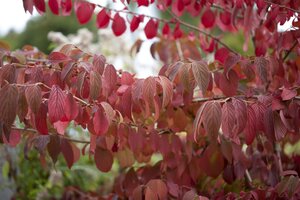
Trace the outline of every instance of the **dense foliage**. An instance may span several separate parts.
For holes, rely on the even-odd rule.
[[[300,107],[299,97],[300,37],[299,22],[300,2],[295,0],[288,1],[246,0],[229,1],[225,0],[153,0],[121,1],[125,9],[119,10],[84,1],[67,1],[49,0],[47,5],[54,14],[69,15],[74,7],[78,21],[83,24],[88,22],[94,13],[96,6],[101,8],[97,15],[97,28],[104,28],[110,26],[116,36],[122,35],[128,26],[132,32],[145,21],[144,31],[148,40],[158,35],[160,39],[151,46],[151,54],[165,63],[157,76],[140,79],[132,74],[121,70],[117,70],[101,55],[92,55],[82,51],[73,45],[65,45],[60,51],[52,52],[48,56],[29,46],[25,46],[22,50],[10,51],[4,48],[0,51],[1,64],[0,75],[0,119],[2,142],[14,145],[18,142],[21,134],[26,140],[25,154],[32,148],[36,148],[40,154],[41,163],[46,164],[46,156],[49,155],[55,164],[59,154],[63,154],[69,168],[82,156],[88,154],[93,158],[98,169],[103,172],[109,172],[115,159],[119,162],[121,169],[109,194],[103,195],[103,199],[198,199],[277,199],[299,199],[300,189],[299,172],[300,156],[295,152],[282,151],[286,146],[297,145],[299,141]],[[242,49],[246,52],[250,42],[254,47],[254,55],[248,55],[242,52],[238,52],[222,41],[223,31],[236,34],[237,30],[243,30],[245,41]],[[130,5],[147,7],[154,5],[162,12],[168,12],[171,19],[161,19],[136,13],[130,10]],[[89,131],[89,140],[80,140],[72,138],[72,134],[66,130],[71,121]],[[23,0],[25,10],[32,12],[33,6],[41,13],[45,12],[45,0]],[[277,32],[277,24],[283,24],[289,19],[293,20],[293,29],[283,32]],[[196,27],[179,17],[185,12],[198,19],[199,23]],[[154,164],[149,163],[151,156],[161,154],[162,158]],[[66,197],[80,198],[82,193],[70,192]],[[143,41],[138,40],[135,45],[137,52]],[[18,126],[15,122],[16,116],[25,127]],[[214,55],[213,61],[205,58]]]

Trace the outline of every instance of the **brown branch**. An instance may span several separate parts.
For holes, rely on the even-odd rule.
[[[272,2],[268,0],[264,0],[265,3],[271,4],[281,7],[279,8],[284,8],[292,11],[296,13],[299,13],[300,15],[300,10],[297,10],[293,8],[280,4],[273,2]]]
[[[288,57],[289,55],[297,45],[298,43],[298,42],[296,39],[292,46],[285,55],[283,59],[284,62]]]

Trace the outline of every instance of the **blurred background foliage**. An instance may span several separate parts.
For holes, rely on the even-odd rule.
[[[84,25],[80,25],[76,18],[74,12],[72,15],[63,17],[54,15],[49,11],[45,15],[32,17],[32,19],[28,21],[24,30],[20,34],[12,30],[7,34],[3,36],[0,36],[0,40],[3,40],[9,44],[12,50],[21,48],[25,45],[31,45],[36,47],[40,50],[45,53],[50,53],[53,48],[50,41],[48,40],[47,36],[50,31],[60,32],[64,35],[73,34],[71,33],[76,33],[78,29],[82,28],[86,28],[96,34],[97,30],[95,19],[95,15],[90,22]]]

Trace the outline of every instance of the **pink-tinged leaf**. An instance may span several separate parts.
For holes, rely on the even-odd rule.
[[[61,149],[61,141],[59,136],[55,135],[51,136],[48,137],[50,137],[50,141],[47,146],[47,148],[49,155],[51,158],[54,164],[56,163],[59,153],[60,155]]]
[[[168,23],[164,23],[166,24],[164,25],[162,30],[162,34],[167,36],[167,34],[168,36],[170,32],[170,28]]]
[[[110,15],[105,11],[107,10],[103,9],[98,13],[97,18],[97,27],[100,28],[106,28],[108,26],[110,18]]]
[[[297,91],[293,89],[290,89],[284,88],[281,94],[281,97],[283,101],[290,100],[296,96],[297,96]]]
[[[102,102],[100,103],[102,107],[103,108],[109,123],[110,125],[111,123],[114,118],[116,113],[115,112],[115,111],[109,103],[105,102]]]
[[[186,192],[183,196],[182,200],[186,200],[197,199],[198,196],[194,190],[189,190],[191,191]]]
[[[58,52],[52,52],[48,57],[49,61],[53,64],[56,64],[68,61],[71,59],[66,55],[62,53]]]
[[[3,66],[0,69],[0,86],[3,81],[7,81],[9,83],[14,83],[16,78],[15,75],[16,77],[16,68],[15,66],[10,64],[7,64]]]
[[[66,1],[61,1],[60,4],[61,4],[62,14],[63,16],[67,16],[71,14],[72,8],[72,0],[64,0]]]
[[[80,24],[84,24],[87,23],[91,19],[93,12],[95,8],[95,4],[90,3],[86,1],[79,1],[75,6],[76,15],[78,20]]]
[[[237,73],[233,70],[230,70],[228,73],[228,79],[225,74],[220,74],[219,77],[219,83],[217,85],[226,96],[232,96],[236,95],[236,93],[238,85],[238,77]]]
[[[149,77],[147,78],[146,78],[143,84],[142,91],[143,98],[146,103],[151,104],[153,103],[154,97],[156,94],[156,82],[154,78],[153,77]]]
[[[128,148],[123,149],[125,150],[117,151],[116,156],[119,162],[119,163],[122,168],[129,167],[130,167],[134,164],[135,160],[133,152]]]
[[[149,181],[146,185],[155,193],[156,193],[156,194],[161,200],[169,198],[168,197],[168,189],[166,185],[162,180],[158,179],[153,179]]]
[[[68,93],[65,99],[64,109],[65,115],[68,121],[70,121],[76,119],[77,116],[79,112],[79,110],[78,106],[79,106],[74,99],[73,95],[70,93]]]
[[[210,79],[210,72],[209,72],[207,64],[203,61],[196,61],[192,62],[192,65],[191,65],[194,77],[198,86],[201,90],[204,95],[208,87]]]
[[[132,195],[132,199],[135,200],[143,200],[143,187],[139,185],[139,186],[134,189]]]
[[[9,129],[13,123],[17,114],[18,102],[18,90],[16,86],[9,84],[6,85],[0,89],[0,121],[1,125],[2,123]]]
[[[38,85],[34,85],[32,86],[26,87],[25,94],[26,99],[30,109],[31,109],[33,113],[37,113],[39,110],[42,100],[42,95],[40,87]]]
[[[158,195],[151,189],[152,188],[146,187],[145,192],[145,200],[159,200]]]
[[[180,26],[179,23],[177,23],[174,29],[173,33],[173,37],[176,39],[181,38],[183,35],[183,33],[181,29],[180,30]]]
[[[33,11],[33,0],[23,0],[23,7],[26,13],[28,11],[31,15]]]
[[[196,116],[195,120],[194,121],[193,126],[194,140],[197,142],[198,135],[200,134],[200,130],[201,124],[203,121],[203,113],[205,109],[207,104],[208,104],[208,101],[207,101],[205,102],[204,102],[198,110]]]
[[[278,113],[276,112],[273,113],[274,127],[275,137],[277,141],[278,141],[284,138],[285,134],[286,136],[287,129],[281,119]]]
[[[76,64],[73,62],[68,62],[63,68],[61,74],[61,80],[62,80],[64,81],[67,77],[68,79],[71,74],[73,67],[75,67]]]
[[[58,0],[49,0],[48,3],[50,9],[53,14],[58,15],[59,15],[59,7]]]
[[[256,67],[256,71],[260,79],[263,83],[266,83],[268,80],[268,74],[269,66],[268,68],[269,62],[266,58],[262,57],[256,57],[254,63]]]
[[[53,85],[51,89],[49,98],[48,103],[48,108],[49,118],[52,123],[61,120],[64,116],[64,111],[65,95],[64,93],[59,86],[55,85]]]
[[[219,48],[215,53],[215,60],[218,60],[220,63],[224,63],[227,58],[229,54],[229,50],[224,47],[223,48]]]
[[[56,130],[58,134],[63,135],[65,134],[65,131],[69,124],[69,121],[56,121],[58,122],[54,122],[53,125],[53,126]]]
[[[45,4],[45,0],[33,0],[34,4],[36,8],[40,13],[44,13],[46,10]]]
[[[150,19],[147,23],[144,29],[145,34],[148,39],[150,39],[154,38],[157,34],[158,26],[158,22],[153,20],[154,19]]]
[[[106,95],[109,96],[114,88],[116,87],[117,81],[117,74],[116,70],[112,65],[108,65],[105,69],[104,71],[103,78],[103,86],[106,90]]]
[[[103,55],[99,55],[95,54],[93,60],[93,69],[99,73],[101,75],[103,74],[106,61],[106,59]]]
[[[74,163],[79,160],[80,156],[80,152],[79,148],[72,143],[66,139],[62,139],[61,142],[61,151],[67,163],[69,169],[70,168],[71,168]]]
[[[167,78],[163,76],[159,76],[161,87],[162,85],[163,93],[163,98],[162,107],[166,107],[171,101],[173,96],[173,85],[171,81]]]
[[[133,17],[130,24],[130,28],[131,32],[133,32],[138,28],[140,23],[142,19],[140,16],[133,16]]]
[[[226,59],[224,65],[224,74],[226,74],[226,77],[229,78],[228,76],[228,72],[238,63],[241,57],[239,57],[241,56],[236,54],[230,53]]]
[[[254,109],[256,121],[256,126],[257,130],[262,131],[266,130],[265,129],[264,124],[264,116],[266,112],[266,107],[263,103],[257,102],[253,104],[250,106]]]
[[[245,102],[239,99],[235,98],[233,98],[232,101],[234,108],[235,112],[236,124],[235,128],[233,130],[234,134],[236,134],[237,135],[243,131],[246,125],[247,121],[247,106]]]
[[[46,135],[48,134],[47,119],[47,114],[48,110],[46,105],[44,104],[46,103],[42,103],[40,106],[39,110],[34,116],[34,121],[36,130],[41,134]]]
[[[5,143],[7,142],[11,147],[15,147],[20,143],[21,139],[21,134],[19,130],[11,130],[9,137],[9,141],[5,141]],[[3,137],[4,140],[7,140],[5,139],[7,138]]]
[[[222,107],[222,130],[224,135],[228,138],[234,139],[235,136],[233,131],[235,127],[236,124],[235,109],[232,103],[230,102],[225,102]]]
[[[252,144],[253,141],[256,135],[256,117],[254,109],[253,110],[252,106],[248,106],[247,109],[247,121],[246,126],[244,131],[246,144],[248,145]]]
[[[137,0],[137,3],[139,7],[142,6],[148,6],[149,4],[149,0]]]
[[[206,131],[209,135],[212,138],[216,138],[218,135],[221,124],[222,114],[222,109],[220,103],[215,101],[212,101],[208,102],[203,111],[203,124]]]
[[[211,9],[209,8],[207,8],[204,12],[201,18],[201,21],[205,28],[210,28],[214,26],[215,20],[215,15]]]
[[[114,16],[112,26],[113,34],[114,32],[115,36],[119,36],[123,34],[126,30],[126,23],[123,17],[120,16],[119,13],[116,13]]]
[[[90,95],[89,95],[92,100],[97,100],[100,95],[101,90],[102,86],[102,81],[101,76],[98,72],[93,70],[93,71],[90,72]]]
[[[231,24],[231,13],[226,11],[221,13],[220,14],[220,19],[223,24],[227,26]]]
[[[96,113],[94,114],[93,121],[94,130],[97,135],[102,135],[106,133],[109,127],[109,122],[107,116],[106,116],[102,107],[99,107]]]
[[[108,150],[97,147],[95,151],[94,157],[96,166],[101,172],[109,172],[112,166],[113,162],[113,157],[112,153]]]

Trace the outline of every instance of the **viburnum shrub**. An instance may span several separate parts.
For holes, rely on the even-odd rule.
[[[120,1],[125,9],[119,10],[86,1],[56,0],[49,0],[48,5],[52,13],[59,15],[69,15],[73,9],[80,23],[86,23],[96,14],[96,27],[101,28],[110,27],[116,36],[122,35],[128,29],[133,32],[143,23],[144,35],[150,39],[158,35],[159,40],[152,45],[150,50],[153,56],[161,60],[164,64],[157,76],[140,79],[128,72],[117,70],[100,55],[92,55],[83,51],[72,45],[67,45],[47,56],[30,46],[12,52],[4,48],[0,52],[1,65],[0,74],[0,121],[2,142],[17,145],[21,135],[26,141],[26,151],[34,147],[40,152],[41,163],[45,163],[45,158],[48,154],[55,164],[59,154],[63,155],[69,168],[83,155],[88,154],[93,158],[98,169],[103,172],[109,172],[115,159],[121,168],[109,195],[103,195],[103,199],[243,199],[299,199],[300,189],[300,156],[297,151],[291,152],[284,151],[286,146],[299,145],[300,105],[299,89],[300,83],[300,33],[299,26],[300,1],[294,0],[279,1],[257,0],[152,0]],[[239,30],[244,36],[243,51],[247,51],[249,45],[254,46],[253,55],[235,51],[233,47],[223,41],[223,35],[236,35]],[[75,140],[65,129],[71,122],[89,131],[89,141]],[[130,9],[136,5],[140,7],[156,6],[157,10],[163,13],[168,13],[169,18],[159,18],[141,14]],[[32,13],[34,6],[42,15],[46,10],[45,0],[23,0],[25,10]],[[284,25],[290,19],[294,27],[284,32],[278,32],[277,28],[278,24]],[[148,163],[154,154],[160,154],[163,158],[153,165]],[[190,23],[180,16],[186,12],[194,19]],[[21,129],[15,122],[16,118],[26,126]],[[138,40],[135,45],[137,52],[143,41]],[[208,62],[206,56],[212,56],[214,61]],[[94,8],[101,8],[96,13]]]

